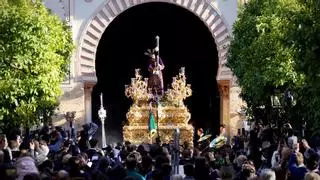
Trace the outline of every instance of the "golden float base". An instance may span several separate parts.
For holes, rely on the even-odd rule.
[[[180,144],[183,144],[183,142],[187,141],[192,147],[193,143],[193,127],[190,125],[165,125],[160,123],[159,126],[159,135],[162,143],[169,143],[169,141],[174,139],[174,135],[176,127],[177,128],[179,128],[180,132]],[[143,125],[145,126],[124,126],[123,130],[124,140],[130,142],[134,144],[149,143],[154,143],[157,136],[157,134],[152,138],[149,137],[148,130],[148,125]]]

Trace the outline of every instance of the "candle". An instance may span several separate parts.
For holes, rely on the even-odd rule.
[[[185,67],[181,67],[181,74],[185,74]]]
[[[140,73],[140,69],[135,69],[135,76],[138,77]]]
[[[100,102],[102,108],[103,106],[103,94],[101,92],[100,97]]]

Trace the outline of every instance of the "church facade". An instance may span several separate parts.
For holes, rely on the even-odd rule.
[[[236,79],[233,75],[230,69],[226,67],[228,46],[232,37],[232,26],[237,17],[237,10],[239,5],[245,2],[245,0],[58,0],[44,0],[45,5],[62,19],[67,22],[72,31],[74,42],[76,46],[71,61],[69,77],[67,77],[65,82],[61,85],[64,92],[60,99],[60,106],[56,113],[55,120],[55,125],[61,125],[65,124],[64,114],[71,111],[76,111],[76,120],[78,125],[92,121],[92,90],[97,82],[95,66],[97,48],[102,35],[108,26],[117,16],[131,7],[146,3],[159,2],[169,3],[187,9],[195,15],[206,24],[212,35],[216,45],[218,53],[218,72],[216,78],[219,87],[220,97],[220,122],[225,124],[230,135],[236,134],[238,129],[243,127],[244,116],[241,112],[241,108],[244,104],[239,96],[240,90],[236,83]]]

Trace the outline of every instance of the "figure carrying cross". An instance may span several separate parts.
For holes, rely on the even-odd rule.
[[[151,89],[152,94],[155,95],[160,95],[162,96],[164,92],[163,79],[162,71],[164,68],[165,67],[159,55],[159,36],[156,36],[156,39],[157,43],[155,48],[151,50],[149,48],[145,54],[146,55],[148,55],[150,59],[149,58],[149,63],[148,70],[150,74],[149,76],[148,83],[148,89]]]

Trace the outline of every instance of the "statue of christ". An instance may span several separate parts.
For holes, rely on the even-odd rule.
[[[153,95],[163,95],[164,89],[163,82],[163,78],[162,71],[164,68],[165,67],[159,55],[159,37],[157,36],[156,38],[157,42],[157,46],[152,50],[149,49],[149,50],[144,54],[149,56],[149,64],[148,69],[150,76],[149,74],[148,84],[148,88],[151,89]]]

